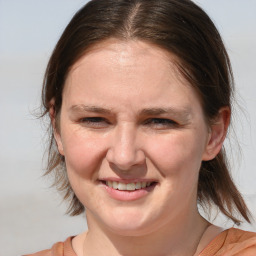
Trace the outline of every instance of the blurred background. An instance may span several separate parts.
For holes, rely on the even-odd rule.
[[[0,241],[1,255],[8,256],[20,255],[37,251],[51,247],[54,242],[61,241],[86,229],[86,221],[84,217],[69,217],[65,215],[65,203],[61,203],[61,198],[53,188],[49,188],[51,183],[50,179],[42,176],[44,168],[43,154],[45,149],[46,126],[34,116],[39,112],[41,87],[45,68],[51,53],[64,28],[77,10],[88,1],[78,0],[21,0],[0,0],[0,166]],[[237,103],[241,106],[234,120],[234,126],[242,151],[240,152],[234,141],[235,135],[230,133],[231,140],[226,143],[233,155],[232,168],[232,174],[235,181],[245,198],[251,211],[256,219],[256,175],[255,166],[256,142],[256,81],[255,77],[256,67],[256,0],[197,0],[196,2],[210,15],[223,37],[232,61],[237,90]],[[211,219],[218,224],[228,227],[233,225],[220,216],[216,220],[212,214]],[[254,222],[253,225],[243,224],[240,228],[256,231],[256,226]]]

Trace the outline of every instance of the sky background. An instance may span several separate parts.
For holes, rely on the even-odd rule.
[[[63,30],[75,12],[87,1],[75,0],[0,0],[0,165],[0,242],[1,254],[7,256],[19,255],[40,250],[50,247],[54,242],[64,240],[67,236],[74,235],[86,229],[86,223],[84,217],[71,217],[65,216],[65,205],[57,194],[54,189],[49,188],[50,182],[49,178],[42,177],[44,166],[42,158],[45,147],[46,126],[34,116],[39,112],[41,87],[46,64],[55,45]],[[256,63],[256,0],[197,0],[196,3],[203,7],[213,20],[222,35],[230,55],[236,82],[237,94],[237,102],[241,106],[234,120],[234,127],[242,150],[240,154],[234,139],[235,135],[230,133],[229,152],[233,151],[232,174],[234,179],[246,199],[251,210],[256,218],[256,176],[255,165],[256,141],[256,81],[255,77]],[[243,225],[242,228],[256,231],[255,223],[253,226]],[[231,225],[220,218],[215,221],[227,226]]]

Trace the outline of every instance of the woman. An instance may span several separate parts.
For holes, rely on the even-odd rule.
[[[224,230],[211,224],[200,215],[197,208],[198,203],[206,208],[213,204],[217,206],[221,212],[237,224],[243,219],[250,223],[250,214],[240,194],[233,183],[228,170],[223,145],[230,121],[233,90],[233,81],[231,68],[228,56],[219,34],[214,25],[205,12],[189,0],[92,0],[74,16],[61,37],[50,59],[44,80],[43,97],[44,115],[49,114],[51,120],[52,134],[49,152],[48,173],[55,172],[55,184],[60,191],[64,192],[64,198],[70,200],[69,214],[74,215],[81,214],[86,209],[88,231],[68,239],[63,243],[57,243],[52,248],[32,255],[63,255],[68,256],[101,255],[256,255],[256,234],[235,229]]]

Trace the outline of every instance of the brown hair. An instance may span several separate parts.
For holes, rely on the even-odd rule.
[[[190,0],[92,0],[77,12],[64,31],[53,52],[47,67],[42,94],[42,99],[44,110],[43,116],[50,111],[52,98],[55,102],[54,106],[56,118],[61,110],[63,87],[70,68],[86,51],[91,46],[109,38],[116,38],[122,40],[141,40],[152,43],[176,55],[179,60],[176,64],[184,76],[199,94],[206,119],[210,123],[217,115],[221,107],[228,106],[231,110],[231,100],[233,96],[233,77],[229,58],[219,33],[211,20],[205,12]],[[213,160],[202,162],[199,175],[198,190],[198,201],[203,207],[212,203],[218,206],[221,212],[238,224],[241,221],[234,216],[237,211],[245,220],[250,222],[250,214],[242,197],[233,182],[229,173],[227,161],[223,148]],[[47,173],[55,173],[55,184],[59,190],[64,192],[64,199],[70,199],[70,206],[68,212],[72,215],[78,215],[84,211],[84,206],[79,202],[70,185],[66,174],[65,159],[57,150],[52,129],[49,148]]]

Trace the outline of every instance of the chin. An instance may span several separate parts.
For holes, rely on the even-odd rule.
[[[117,225],[112,225],[108,227],[111,232],[117,235],[122,236],[143,236],[152,233],[153,231],[150,227],[149,225],[136,224],[134,225],[135,224],[125,223],[127,224]]]
[[[160,223],[156,223],[157,221],[149,217],[149,215],[144,213],[145,212],[138,212],[138,210],[126,209],[124,213],[124,211],[118,213],[115,209],[110,216],[102,216],[101,221],[100,221],[106,229],[117,235],[126,236],[140,236],[149,234],[153,232],[154,232],[154,227],[160,227],[158,226],[162,224]]]

